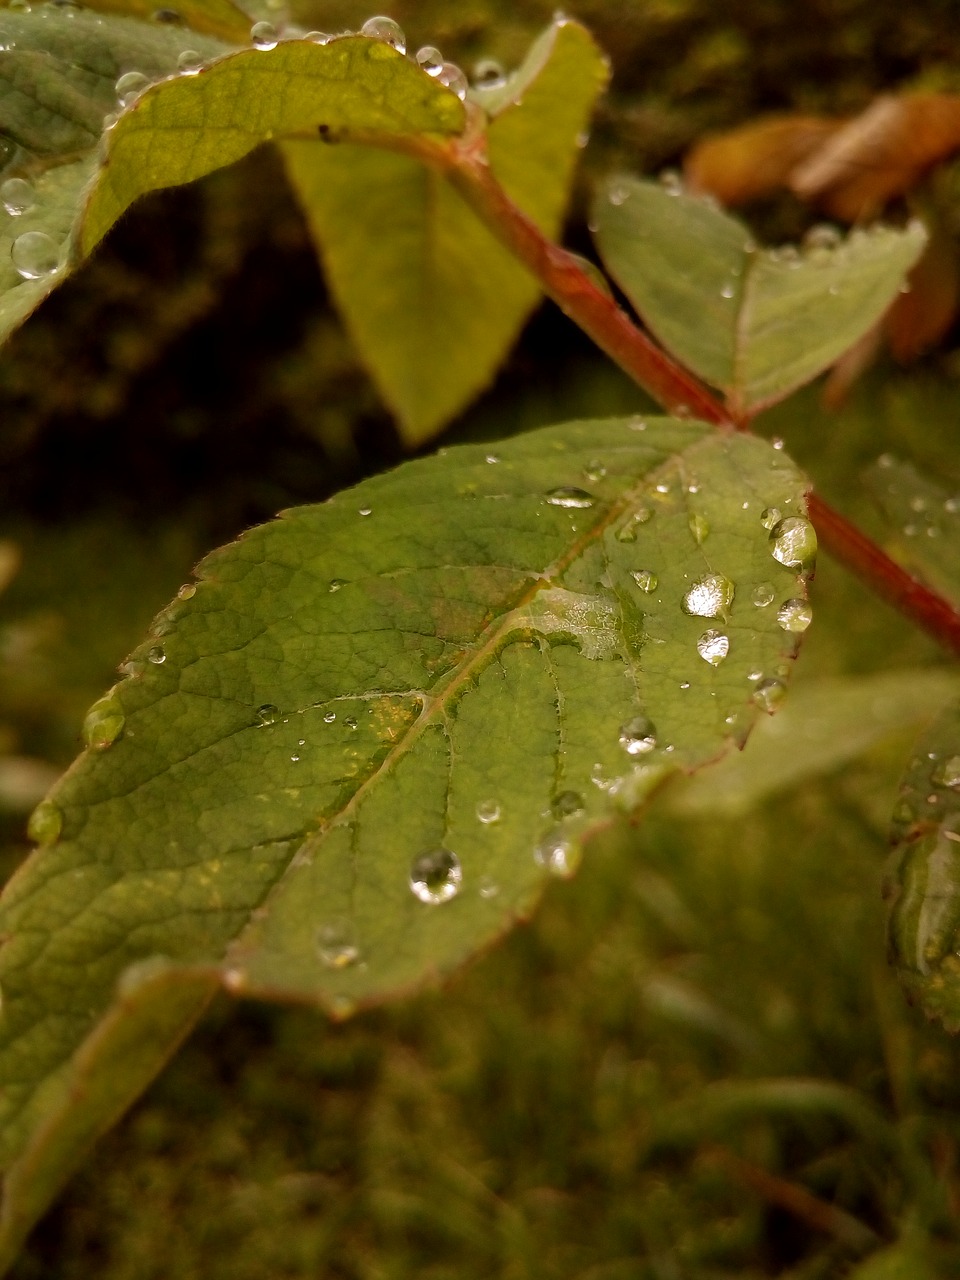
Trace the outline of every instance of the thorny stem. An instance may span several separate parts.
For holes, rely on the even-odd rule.
[[[638,384],[671,413],[695,417],[732,430],[747,430],[747,424],[736,421],[712,393],[661,350],[583,270],[576,257],[550,241],[511,200],[495,178],[477,141],[432,148],[420,157],[444,171],[450,182],[494,235],[532,272],[548,296]],[[824,548],[876,593],[951,652],[960,655],[960,614],[946,600],[913,577],[860,530],[812,491],[808,497],[808,511]]]

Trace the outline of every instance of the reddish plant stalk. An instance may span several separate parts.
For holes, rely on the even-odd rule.
[[[449,180],[492,233],[532,272],[547,295],[635,381],[671,413],[694,417],[734,430],[747,430],[746,424],[736,422],[712,393],[655,344],[582,268],[576,257],[550,241],[510,199],[493,175],[479,147],[463,146],[450,150],[440,148],[428,159],[443,169]],[[808,497],[808,510],[823,547],[873,591],[948,650],[960,656],[960,615],[949,602],[913,577],[860,530],[812,491]]]

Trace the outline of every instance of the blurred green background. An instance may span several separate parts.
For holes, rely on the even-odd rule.
[[[904,727],[843,767],[781,791],[745,817],[679,817],[675,788],[636,827],[619,829],[591,850],[576,881],[552,887],[538,916],[444,989],[333,1028],[314,1012],[223,1002],[35,1231],[16,1278],[222,1278],[672,1280],[781,1276],[887,1280],[960,1275],[960,1055],[956,1042],[908,1008],[885,964],[881,883],[888,817],[912,730]],[[197,186],[143,201],[72,281],[49,300],[0,355],[0,852],[7,873],[26,852],[25,815],[74,753],[82,714],[202,553],[288,504],[314,500],[402,458],[401,443],[329,305],[304,226],[267,151]],[[587,250],[583,212],[594,178],[614,167],[656,172],[703,134],[776,109],[848,112],[899,86],[956,87],[955,7],[946,0],[710,3],[706,0],[586,1],[569,6],[611,54],[615,75],[583,162],[566,241]],[[815,388],[761,421],[808,469],[825,495],[879,536],[884,530],[858,482],[863,468],[888,449],[957,480],[958,357],[950,342],[914,369],[876,368],[838,416],[820,410]],[[442,439],[493,438],[565,418],[636,410],[645,401],[555,310],[540,309],[493,387]],[[942,662],[931,645],[827,562],[815,582],[816,617],[797,667],[797,683]],[[482,55],[515,64],[552,9],[529,0],[411,0],[391,6],[413,46],[432,42],[469,70]],[[303,25],[337,31],[371,15],[353,3],[302,6]],[[810,216],[785,201],[761,211],[767,234],[794,234]]]

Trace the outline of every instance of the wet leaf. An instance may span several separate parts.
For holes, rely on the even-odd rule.
[[[957,558],[957,547],[960,540],[960,493],[922,472],[911,463],[900,460],[890,454],[885,454],[865,472],[865,481],[892,528],[892,541],[897,552],[920,576],[948,598],[960,602],[960,565]]]
[[[102,13],[113,14],[183,28],[238,44],[247,42],[251,25],[254,20],[248,12],[227,0],[177,0],[176,5],[164,6],[157,4],[155,0],[94,0],[85,6]],[[277,11],[273,10],[273,19],[277,22]]]
[[[698,422],[583,421],[524,435],[496,448],[462,447],[365,482],[321,506],[297,508],[208,557],[125,665],[126,676],[87,715],[87,749],[31,821],[41,847],[9,884],[2,904],[1,1149],[11,1194],[7,1220],[22,1231],[76,1160],[81,1144],[106,1124],[104,1083],[73,1086],[92,1061],[113,1069],[97,1046],[118,1036],[116,998],[158,972],[172,1000],[178,968],[184,966],[189,1022],[210,973],[235,992],[317,1002],[338,1016],[449,971],[531,909],[547,879],[574,870],[586,837],[618,809],[633,810],[671,769],[695,769],[743,740],[772,682],[786,681],[801,631],[784,627],[781,608],[755,605],[758,588],[803,610],[815,543],[803,513],[803,480],[782,453],[753,437],[720,434]],[[161,1000],[157,1066],[176,1037]],[[149,1079],[148,1063],[139,1057],[129,1079]],[[42,1193],[30,1183],[33,1167],[42,1169]]]
[[[397,413],[405,440],[415,446],[431,436],[489,382],[539,296],[538,285],[480,222],[441,176],[409,157],[342,145],[325,148],[297,141],[284,146],[288,169],[320,248],[339,307],[387,403]],[[513,200],[551,237],[557,234],[568,197],[578,140],[607,76],[606,63],[587,30],[566,18],[553,24],[533,48],[525,65],[501,92],[477,95],[495,114],[486,131],[491,167]]]
[[[922,226],[912,222],[903,232],[889,228],[857,229],[841,243],[812,242],[803,251],[758,249],[745,225],[705,201],[649,182],[618,176],[601,192],[594,209],[598,246],[608,268],[655,335],[678,358],[707,381],[725,391],[733,412],[754,413],[780,400],[831,365],[879,320],[898,293],[904,274],[914,265],[926,241]]]
[[[941,714],[919,743],[902,779],[892,829],[894,848],[887,879],[887,894],[890,899],[889,938],[891,955],[909,996],[918,1002],[929,1017],[939,1019],[950,1032],[960,1030],[960,704],[955,704]]]

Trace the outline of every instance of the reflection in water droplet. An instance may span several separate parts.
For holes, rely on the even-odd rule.
[[[783,681],[776,678],[770,678],[761,681],[754,689],[751,696],[754,703],[769,713],[773,713],[782,702],[786,694],[786,686]]]
[[[124,728],[125,718],[121,706],[111,695],[107,695],[92,706],[85,717],[82,729],[82,736],[86,746],[98,750],[106,749],[119,738]]]
[[[767,607],[773,600],[775,596],[775,592],[774,587],[769,583],[765,582],[757,585],[752,595],[752,601],[755,606],[759,608]]]
[[[63,814],[60,808],[52,801],[44,798],[36,807],[30,817],[27,826],[27,833],[30,840],[39,845],[48,845],[54,843],[61,834],[63,822]]]
[[[726,615],[730,608],[735,594],[735,585],[721,574],[708,574],[699,579],[685,594],[682,601],[683,611],[692,616],[713,618]]]
[[[0,199],[7,214],[14,217],[30,212],[36,206],[36,199],[34,189],[30,182],[22,178],[13,177],[6,180],[0,186]]]
[[[409,888],[422,903],[435,904],[447,901],[458,893],[462,883],[462,867],[456,855],[447,849],[439,848],[420,855],[412,862],[409,878]]]
[[[657,588],[659,579],[657,575],[649,570],[641,570],[633,573],[634,580],[639,588],[646,593],[651,593]]]
[[[580,793],[572,790],[566,790],[557,794],[551,805],[551,813],[554,818],[559,821],[577,816],[584,811],[584,801]]]
[[[724,634],[716,630],[711,629],[704,632],[699,638],[696,645],[697,651],[702,658],[711,665],[716,666],[726,657],[729,651],[729,638]]]
[[[151,664],[160,665],[166,661],[166,655],[162,646],[158,645],[148,650],[146,657]]]
[[[813,525],[804,517],[787,517],[776,524],[770,532],[771,553],[777,561],[787,567],[808,570],[812,568],[816,558],[817,540]]]
[[[786,631],[798,633],[806,630],[812,621],[812,608],[806,600],[796,598],[785,601],[777,612],[777,620],[781,628]]]
[[[415,56],[417,62],[426,73],[434,77],[438,76],[444,65],[444,58],[440,51],[432,46],[423,46]]]
[[[501,811],[499,803],[491,798],[478,803],[476,807],[476,814],[479,821],[486,826],[498,822],[501,816]]]
[[[710,533],[710,525],[706,518],[701,513],[691,513],[688,519],[688,526],[696,544],[701,546]]]
[[[952,756],[937,766],[932,775],[932,780],[936,785],[960,791],[960,756]]]
[[[462,70],[455,64],[444,61],[436,77],[440,83],[451,89],[461,101],[465,99],[468,87],[468,81]]]
[[[10,252],[11,260],[18,273],[25,279],[40,279],[54,274],[60,266],[60,250],[53,238],[44,232],[30,231],[22,234],[13,241]]]
[[[120,76],[115,85],[115,91],[119,105],[123,108],[129,107],[151,84],[150,78],[144,74],[136,71],[131,71]]]
[[[584,509],[592,507],[596,500],[594,496],[580,488],[568,486],[562,486],[549,491],[545,496],[546,504],[567,509]]]
[[[763,527],[769,531],[782,519],[782,513],[777,507],[768,507],[763,509],[760,519]]]
[[[274,724],[279,719],[280,713],[278,707],[273,704],[262,704],[257,710],[256,715],[260,724],[264,726],[269,726]]]
[[[534,861],[555,876],[566,878],[574,874],[580,860],[580,853],[576,844],[559,832],[555,831],[550,833],[539,842],[534,851]]]
[[[404,32],[397,22],[386,16],[375,16],[364,22],[360,30],[360,34],[380,41],[389,45],[402,54],[406,52],[406,42]]]
[[[484,89],[499,88],[506,82],[506,73],[502,64],[494,58],[484,58],[477,62],[474,69],[474,83],[475,87]]]
[[[270,23],[266,21],[260,21],[253,24],[250,31],[251,44],[256,48],[262,50],[270,50],[276,47],[279,37],[276,28]]]
[[[633,718],[621,726],[619,733],[619,743],[628,755],[635,756],[648,753],[656,747],[657,743],[655,727],[647,717],[641,715]]]
[[[179,588],[177,595],[180,600],[190,600],[196,593],[196,585],[192,584],[185,584]]]
[[[334,919],[325,923],[317,930],[316,939],[317,952],[322,963],[330,969],[340,970],[354,965],[360,959],[360,952],[352,924],[347,919]]]

